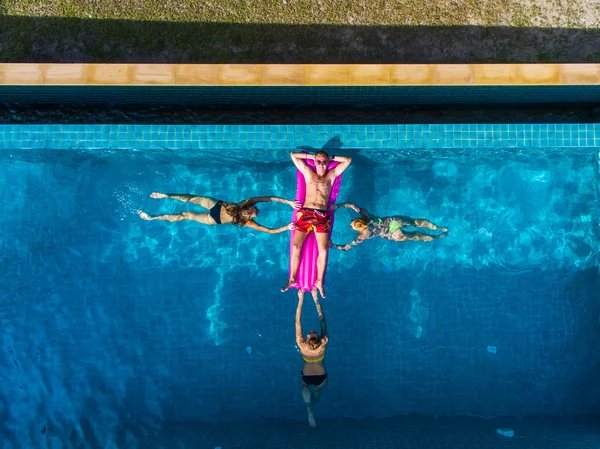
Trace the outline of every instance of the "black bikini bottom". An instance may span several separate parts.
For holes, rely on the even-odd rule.
[[[219,200],[209,211],[209,215],[213,218],[216,223],[217,224],[221,224],[220,214],[223,203],[224,202]]]
[[[319,386],[327,379],[328,375],[327,373],[320,375],[305,375],[302,373],[302,381],[307,385]]]

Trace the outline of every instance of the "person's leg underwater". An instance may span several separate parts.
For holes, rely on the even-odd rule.
[[[309,424],[312,427],[316,427],[316,423],[312,409],[312,404],[311,400],[312,396],[309,386],[302,382],[303,387],[302,388],[302,397],[304,401],[306,406]]]
[[[299,267],[302,247],[306,238],[306,234],[297,229],[295,231],[291,257],[290,264],[290,274],[288,282],[281,290],[281,292],[285,292],[292,286],[296,283],[296,275]]]
[[[184,220],[189,220],[198,222],[207,225],[214,225],[216,224],[213,219],[208,212],[204,212],[200,213],[188,211],[176,214],[166,214],[153,216],[149,215],[145,212],[139,210],[138,214],[142,219],[147,220],[163,220],[172,222],[176,222]]]
[[[409,227],[409,226],[443,232],[447,232],[449,230],[444,227],[440,227],[428,220],[419,218],[414,219],[408,216],[395,216],[391,218],[397,222],[399,222],[401,227]]]
[[[184,202],[190,202],[198,205],[208,210],[215,206],[218,201],[215,199],[210,197],[206,197],[189,194],[168,194],[157,192],[152,192],[150,196],[156,199],[173,199],[178,200]]]
[[[400,242],[405,241],[422,241],[427,242],[447,237],[447,233],[442,233],[437,235],[433,235],[419,232],[420,231],[408,231],[396,230],[391,236],[391,240]]]
[[[152,216],[140,210],[139,209],[138,214],[143,220],[163,220],[173,222],[188,220],[195,221],[203,224],[210,225],[217,224],[207,212],[199,213],[190,211],[176,214],[165,214]],[[150,197],[157,199],[173,199],[185,202],[190,202],[209,210],[217,204],[217,200],[209,197],[204,197],[187,194],[166,194],[158,192],[151,192]]]

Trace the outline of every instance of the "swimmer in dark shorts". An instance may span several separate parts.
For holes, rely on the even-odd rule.
[[[280,290],[284,292],[296,284],[296,276],[300,263],[301,251],[307,235],[311,231],[315,232],[318,251],[317,266],[317,274],[315,282],[315,286],[319,291],[322,297],[326,297],[323,287],[323,280],[327,258],[330,227],[330,217],[327,210],[333,184],[336,178],[346,170],[351,162],[351,158],[342,156],[329,156],[326,152],[320,151],[314,155],[306,153],[290,153],[291,159],[303,176],[306,184],[306,189],[303,207],[297,214],[297,231],[294,235],[290,264],[290,275],[287,284]],[[303,161],[307,159],[314,159],[315,165],[314,171]],[[338,162],[340,163],[329,171],[329,162]]]
[[[208,210],[208,212],[198,212],[188,211],[176,214],[168,214],[151,216],[139,209],[138,214],[143,220],[163,220],[174,222],[185,220],[192,220],[206,225],[233,224],[242,227],[248,227],[257,231],[274,234],[295,228],[293,223],[274,229],[268,228],[255,222],[254,219],[260,212],[256,205],[258,202],[268,202],[273,201],[283,203],[295,208],[301,206],[298,202],[284,199],[279,197],[272,196],[258,197],[251,198],[238,203],[228,203],[208,197],[199,196],[187,194],[168,194],[153,192],[150,196],[157,199],[165,198],[178,200],[184,202],[189,202],[200,206]]]
[[[298,289],[298,302],[295,325],[296,329],[296,342],[304,361],[303,367],[301,372],[302,380],[302,396],[307,408],[309,425],[316,428],[316,422],[313,413],[313,408],[320,398],[321,390],[326,386],[328,375],[324,365],[324,361],[328,340],[325,317],[319,301],[316,289],[311,292],[320,319],[321,335],[312,329],[304,339],[301,322],[301,317],[304,298],[304,291]]]

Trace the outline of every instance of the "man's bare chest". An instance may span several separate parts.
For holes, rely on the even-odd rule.
[[[331,187],[331,183],[329,180],[323,179],[310,179],[308,183],[309,187],[313,188],[315,190],[322,191],[326,191]]]

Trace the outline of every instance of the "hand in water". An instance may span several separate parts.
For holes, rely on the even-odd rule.
[[[295,230],[296,228],[296,223],[292,222],[293,223],[288,224],[287,227],[288,230]]]
[[[350,247],[349,243],[348,245],[341,246],[343,245],[334,244],[331,240],[330,240],[328,244],[328,248],[332,248],[332,247],[338,250],[345,251],[347,251]]]
[[[292,208],[296,209],[300,209],[302,206],[302,202],[295,200],[290,200],[287,202]]]

